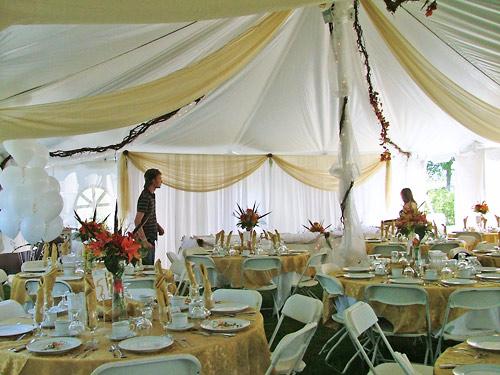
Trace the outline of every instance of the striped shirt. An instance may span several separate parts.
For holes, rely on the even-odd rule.
[[[144,189],[139,197],[137,204],[137,212],[142,212],[147,219],[143,227],[143,229],[146,239],[153,244],[157,240],[158,236],[158,231],[156,215],[155,194],[150,192],[148,189]]]

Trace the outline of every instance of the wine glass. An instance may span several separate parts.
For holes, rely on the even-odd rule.
[[[88,327],[90,331],[91,337],[91,341],[90,339],[91,344],[95,346],[96,345],[98,344],[98,341],[95,336],[95,333],[98,327],[98,315],[97,311],[93,310],[94,311],[87,311],[88,321]]]
[[[164,306],[159,308],[159,320],[164,330],[166,335],[168,334],[167,332],[169,324],[171,324],[171,315],[170,306]]]
[[[441,279],[445,280],[453,278],[453,271],[450,267],[448,263],[449,262],[445,262],[445,266],[442,268],[441,273]]]

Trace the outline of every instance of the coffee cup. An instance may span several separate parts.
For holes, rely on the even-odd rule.
[[[130,326],[128,321],[118,321],[120,322],[116,322],[112,323],[112,336],[119,338],[120,337],[126,337],[130,332]]]
[[[401,278],[402,276],[402,269],[400,268],[392,268],[391,275],[392,273],[392,277],[397,278]]]
[[[64,276],[73,276],[75,273],[75,265],[73,264],[64,264],[63,266],[63,270]]]
[[[65,320],[59,319],[54,322],[55,329],[55,333],[59,336],[62,336],[69,335],[69,328],[70,322],[69,320]]]
[[[185,304],[185,298],[180,296],[172,296],[170,299],[170,305],[173,307],[183,307]]]
[[[457,276],[460,278],[471,278],[472,276],[472,270],[467,268],[462,268],[457,271]]]
[[[183,327],[187,326],[188,322],[188,315],[185,313],[173,313],[172,316],[171,325],[175,327]]]

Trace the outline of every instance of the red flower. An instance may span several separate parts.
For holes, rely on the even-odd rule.
[[[139,250],[141,249],[141,245],[137,242],[136,242],[131,233],[128,233],[127,236],[122,236],[121,243],[121,247],[125,255],[128,257],[128,261],[131,262],[134,258],[136,259],[140,259],[140,255]]]

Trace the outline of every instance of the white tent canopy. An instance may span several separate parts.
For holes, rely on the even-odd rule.
[[[339,97],[336,64],[338,57],[330,44],[330,33],[318,6],[296,9],[266,47],[236,75],[204,97],[200,103],[186,107],[172,119],[154,126],[126,149],[133,151],[171,153],[223,154],[281,154],[304,155],[336,154],[338,150]],[[86,24],[11,25],[0,32],[0,108],[49,103],[113,92],[158,79],[202,59],[261,21],[265,14],[230,18],[172,23],[94,25]],[[386,12],[382,0],[376,0],[376,4],[409,42],[443,74],[470,94],[495,107],[500,107],[500,28],[497,18],[500,7],[495,1],[438,0],[438,8],[431,17],[424,17],[419,3],[409,3],[392,15]],[[360,20],[370,58],[375,88],[380,93],[385,115],[391,124],[389,135],[393,141],[413,155],[409,162],[392,150],[400,169],[395,168],[394,189],[419,180],[426,159],[445,159],[468,150],[496,149],[500,146],[470,131],[444,111],[415,83],[392,53],[361,5]],[[170,210],[163,219],[175,237],[195,230],[211,231],[218,226],[229,225],[222,217],[229,214],[237,200],[263,201],[263,210],[279,200],[279,188],[290,188],[289,194],[300,193],[304,204],[316,200],[315,206],[292,218],[293,213],[281,214],[282,224],[290,230],[297,230],[308,215],[319,215],[327,221],[336,222],[340,213],[331,206],[337,198],[335,193],[311,191],[304,192],[299,185],[292,188],[291,178],[281,172],[270,172],[267,164],[258,180],[244,181],[222,193],[215,193],[209,198],[169,190],[160,198]],[[350,21],[342,26],[350,42],[346,47],[350,88],[349,111],[360,154],[377,156],[382,150],[379,144],[380,127],[369,101],[364,67],[356,45],[356,35]],[[74,137],[49,138],[43,141],[53,150],[118,143],[133,126]],[[358,188],[357,196],[361,217],[372,224],[385,210],[383,202],[374,202],[372,192],[383,195],[384,176],[380,172],[371,179],[370,188]],[[179,211],[201,207],[215,209],[209,199],[224,201],[225,210],[215,214],[219,219],[205,218],[173,225],[180,218]],[[53,160],[54,172],[60,180],[73,179],[74,166],[62,167],[68,161]],[[88,174],[104,155],[91,155],[72,159]],[[100,163],[92,183],[109,185],[114,166],[103,167]],[[71,217],[75,193],[67,190],[66,216]],[[278,191],[255,185],[272,175]],[[134,171],[137,182],[133,192],[141,187],[140,175]],[[280,216],[274,214],[271,225],[279,223]],[[84,180],[77,177],[77,193]],[[281,201],[280,207],[286,207],[287,201]],[[176,239],[168,239],[170,248]],[[412,165],[413,172],[407,172],[408,165]]]

